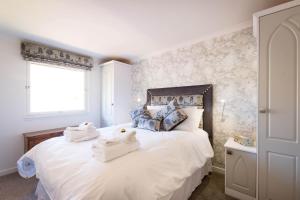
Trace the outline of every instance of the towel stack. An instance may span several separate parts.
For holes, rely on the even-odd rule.
[[[76,127],[67,127],[65,131],[64,130],[64,135],[67,141],[74,142],[79,142],[93,139],[97,137],[99,135],[96,129],[91,122],[85,122]]]
[[[106,162],[125,155],[138,149],[139,148],[139,144],[137,140],[136,139],[136,132],[134,131],[125,132],[121,133],[118,131],[116,136],[112,138],[106,138],[100,137],[95,144],[94,143],[92,147],[93,153],[93,157],[98,160],[102,162]]]

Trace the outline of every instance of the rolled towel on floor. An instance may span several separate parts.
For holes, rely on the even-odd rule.
[[[135,151],[139,148],[139,144],[136,140],[136,142],[130,143],[131,144],[121,142],[117,144],[110,146],[100,145],[102,144],[97,143],[92,146],[93,153],[93,157],[97,160],[103,162],[107,162],[120,157],[124,156],[129,153]]]
[[[18,173],[24,178],[30,178],[32,177],[36,174],[36,170],[35,165],[33,160],[28,157],[24,156],[26,157],[23,157],[17,161],[17,165]]]

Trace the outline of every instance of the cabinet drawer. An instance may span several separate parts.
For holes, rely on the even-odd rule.
[[[247,195],[254,197],[256,196],[256,154],[241,151],[232,149],[230,148],[226,148],[226,187],[227,187]]]

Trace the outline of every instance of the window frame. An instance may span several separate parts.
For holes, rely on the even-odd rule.
[[[66,67],[60,66],[52,64],[43,63],[30,61],[26,61],[26,83],[25,87],[26,93],[26,113],[24,118],[27,119],[39,118],[52,117],[66,116],[77,115],[84,115],[88,113],[89,111],[89,89],[88,91],[89,85],[89,75],[87,71],[88,70],[83,70],[84,74],[84,86],[85,90],[84,95],[84,102],[85,100],[84,106],[84,110],[71,110],[67,111],[39,112],[30,112],[30,101],[31,103],[30,94],[30,72],[31,68],[30,66],[31,64],[35,64],[53,67],[58,68],[68,68]]]

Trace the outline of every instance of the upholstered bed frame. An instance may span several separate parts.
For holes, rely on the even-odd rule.
[[[177,87],[163,88],[147,89],[147,105],[163,105],[167,103],[170,99],[175,98],[179,99],[183,102],[182,105],[185,106],[198,106],[204,108],[203,119],[203,129],[208,133],[211,144],[213,145],[213,126],[212,128],[213,118],[212,108],[213,104],[213,84],[209,84],[205,85],[199,85],[189,86]],[[185,101],[186,97],[188,97],[188,99],[192,99],[192,101]],[[199,97],[201,97],[200,101],[194,99]],[[156,102],[153,103],[154,99]],[[156,101],[158,99],[161,101]]]

